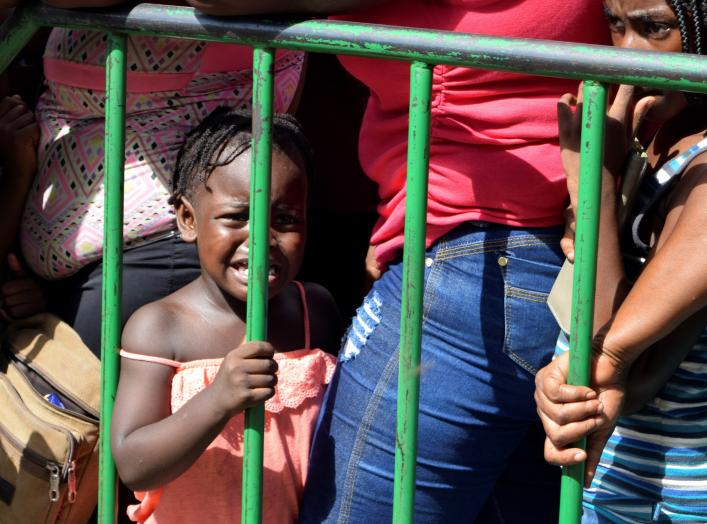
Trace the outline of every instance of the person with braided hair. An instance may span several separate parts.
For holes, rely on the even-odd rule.
[[[145,305],[131,316],[122,334],[121,369],[112,424],[112,447],[122,481],[135,491],[140,503],[130,507],[127,514],[133,522],[190,524],[240,522],[243,457],[244,409],[265,401],[264,457],[263,462],[264,524],[291,524],[296,520],[307,471],[309,445],[326,386],[333,373],[336,359],[330,353],[337,349],[342,325],[332,296],[318,284],[294,282],[303,258],[306,234],[308,181],[312,164],[311,151],[299,124],[290,115],[274,113],[268,273],[268,341],[245,342],[248,277],[250,177],[252,146],[251,113],[219,107],[188,135],[176,165],[176,186],[172,199],[182,240],[196,246],[202,273],[196,280],[164,298]]]
[[[666,522],[707,523],[707,261],[703,253],[707,243],[707,107],[704,96],[620,86],[608,111],[595,314],[595,335],[591,388],[567,385],[568,358],[564,336],[558,343],[558,357],[536,375],[536,403],[547,434],[545,457],[550,462],[564,466],[587,461],[583,524]],[[605,11],[616,47],[703,54],[706,2],[693,0],[605,0]],[[577,108],[582,99],[566,93],[560,100],[558,112],[562,156],[572,203],[576,202],[581,117]],[[649,138],[646,150],[647,170],[626,213],[625,228],[618,229],[615,181],[635,135]],[[587,451],[576,448],[573,443],[587,435]],[[569,257],[573,242],[567,237],[564,248]]]

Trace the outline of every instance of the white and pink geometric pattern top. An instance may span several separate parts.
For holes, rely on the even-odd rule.
[[[48,86],[36,108],[41,131],[38,172],[26,205],[20,237],[23,253],[31,269],[45,279],[64,279],[85,265],[102,257],[104,197],[103,185],[104,157],[105,58],[107,39],[105,34],[82,30],[54,29],[48,41],[43,65]],[[240,46],[145,36],[128,36],[124,215],[123,230],[126,249],[169,234],[175,230],[174,216],[168,201],[176,158],[186,133],[218,106],[251,108],[252,49]],[[284,112],[289,109],[300,81],[304,57],[301,52],[281,51],[275,57],[275,111]]]

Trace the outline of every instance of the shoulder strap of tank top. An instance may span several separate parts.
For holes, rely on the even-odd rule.
[[[149,355],[145,355],[134,353],[129,352],[121,349],[119,353],[121,357],[128,358],[126,359],[148,362],[155,363],[165,365],[176,368],[179,368],[182,364],[180,362],[160,357],[153,356]]]
[[[306,297],[306,293],[304,287],[302,283],[298,281],[293,281],[298,288],[300,295],[302,305],[304,322],[305,344],[305,349],[310,349],[310,323],[309,318],[308,307]]]
[[[631,224],[631,234],[634,245],[641,250],[647,253],[651,248],[641,237],[640,232],[641,224],[647,215],[652,212],[654,206],[672,190],[687,166],[693,159],[707,150],[707,136],[695,144],[661,166],[647,182],[650,187],[649,196],[644,200]]]

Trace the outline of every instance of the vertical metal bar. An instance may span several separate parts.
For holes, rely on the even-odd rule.
[[[593,335],[594,302],[596,279],[599,218],[607,90],[605,85],[592,81],[585,81],[583,90],[582,131],[580,157],[580,169],[575,254],[570,345],[570,365],[568,383],[576,385],[588,385],[590,377],[591,344]],[[561,482],[560,524],[579,524],[581,519],[584,463],[564,468]],[[586,439],[582,439],[577,445],[583,449],[586,445]]]
[[[36,15],[27,6],[19,6],[13,13],[0,27],[0,56],[0,74],[7,68],[17,55],[30,40],[39,27]]]
[[[270,48],[255,48],[253,62],[253,131],[249,225],[250,229],[246,340],[267,340],[268,273],[271,157],[272,151],[273,69],[275,51]],[[242,510],[242,523],[247,524],[260,524],[262,520],[262,485],[264,409],[262,405],[247,410],[245,416]]]
[[[102,524],[113,523],[115,518],[115,502],[116,470],[110,447],[111,420],[118,380],[121,323],[123,232],[123,196],[125,127],[126,59],[126,35],[110,33],[106,61],[106,95],[104,185],[104,236],[102,298],[102,315],[100,431],[99,451],[100,455],[99,476],[99,520]]]
[[[414,523],[415,476],[417,442],[422,322],[426,217],[429,155],[430,105],[432,77],[432,65],[414,61],[411,66],[407,174],[407,187],[403,263],[400,356],[397,401],[397,417],[393,517],[393,523],[400,524]]]

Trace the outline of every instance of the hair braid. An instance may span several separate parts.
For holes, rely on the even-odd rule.
[[[690,53],[689,37],[690,31],[688,30],[687,19],[687,12],[686,7],[682,0],[667,0],[675,13],[677,18],[680,31],[681,43],[683,53]]]
[[[704,13],[703,6],[704,2],[698,2],[698,0],[690,0],[690,12],[693,23],[694,45],[696,54],[700,55],[704,54],[702,44],[702,34],[704,30]]]
[[[173,184],[173,192],[169,202],[173,204],[182,196],[193,197],[194,188],[200,183],[205,183],[215,168],[229,164],[237,157],[251,147],[252,131],[251,125],[252,117],[251,112],[223,107],[219,107],[211,113],[195,128],[189,132],[177,158]],[[300,125],[295,118],[288,114],[274,113],[272,120],[273,133],[272,140],[273,148],[290,154],[296,153],[302,159],[305,176],[310,177],[313,170],[313,156],[311,148]]]

